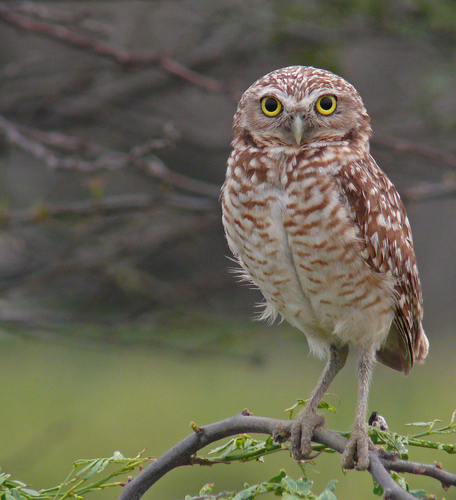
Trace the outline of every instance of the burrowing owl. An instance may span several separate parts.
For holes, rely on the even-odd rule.
[[[269,73],[253,84],[243,95],[234,118],[234,138],[222,195],[223,221],[229,246],[247,275],[261,290],[266,300],[263,318],[274,318],[279,314],[291,324],[304,332],[313,353],[328,360],[318,384],[305,408],[293,424],[291,436],[292,453],[295,459],[304,459],[310,455],[313,428],[324,425],[324,418],[316,413],[317,407],[332,380],[345,363],[350,343],[359,349],[358,367],[359,381],[358,403],[352,433],[342,458],[342,467],[364,470],[369,464],[366,412],[371,374],[376,357],[385,365],[408,374],[415,361],[423,361],[428,352],[428,342],[422,327],[422,295],[408,218],[397,191],[369,153],[370,121],[361,99],[354,87],[335,74],[311,67],[293,66]]]

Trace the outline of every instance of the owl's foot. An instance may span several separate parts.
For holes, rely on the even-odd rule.
[[[366,430],[358,428],[354,428],[342,455],[342,467],[345,469],[355,469],[360,471],[364,471],[368,469],[370,461],[369,456],[369,449],[375,449],[367,434]]]
[[[291,429],[291,449],[293,458],[298,461],[312,458],[312,448],[311,441],[314,429],[318,427],[325,427],[325,420],[324,416],[318,414],[314,411],[307,411],[304,409],[293,423]]]

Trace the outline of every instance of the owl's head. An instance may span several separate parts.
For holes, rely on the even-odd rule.
[[[259,146],[299,149],[308,146],[320,146],[345,141],[355,142],[367,148],[371,132],[368,116],[360,96],[353,86],[340,77],[328,71],[306,66],[292,66],[271,72],[260,79],[245,91],[239,103],[234,122],[235,137],[244,137]]]

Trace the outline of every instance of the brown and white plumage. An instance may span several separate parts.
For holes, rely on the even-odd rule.
[[[351,440],[343,457],[343,464],[349,468],[357,457],[357,467],[363,469],[368,465],[366,426],[367,395],[375,355],[384,364],[408,374],[415,361],[425,360],[429,344],[422,328],[422,296],[409,222],[397,191],[369,153],[370,128],[368,115],[356,90],[346,81],[330,72],[310,67],[292,66],[268,74],[253,84],[242,96],[234,120],[234,138],[222,195],[223,222],[229,246],[247,275],[261,290],[266,300],[264,318],[279,315],[305,333],[312,351],[319,357],[328,357],[328,362],[318,385],[294,427],[291,448],[296,459],[310,454],[310,440],[314,426],[322,425],[322,418],[315,413],[318,403],[332,380],[345,363],[349,343],[359,348],[359,389],[358,408]]]

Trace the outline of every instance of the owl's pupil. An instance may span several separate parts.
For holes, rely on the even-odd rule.
[[[323,110],[328,110],[332,108],[333,102],[331,98],[329,97],[323,97],[320,102],[320,105]]]
[[[265,109],[269,112],[273,112],[277,110],[278,106],[278,104],[276,100],[272,98],[267,98],[264,104]]]

